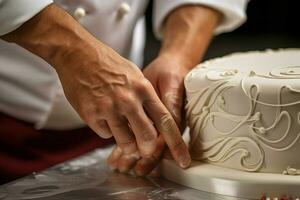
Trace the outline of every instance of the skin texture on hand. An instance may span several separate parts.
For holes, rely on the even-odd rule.
[[[182,139],[178,126],[170,113],[160,100],[155,91],[151,83],[146,79],[141,71],[135,65],[95,38],[90,34],[70,16],[66,12],[54,5],[50,5],[15,31],[4,36],[2,38],[8,41],[16,43],[47,61],[56,69],[64,90],[66,97],[74,108],[85,122],[98,134],[102,137],[107,138],[113,135],[123,154],[128,155],[138,151],[143,157],[149,157],[156,151],[158,132],[162,134],[175,159],[181,167],[185,167],[189,166],[191,160],[187,148]]]
[[[219,21],[220,15],[217,11],[201,6],[184,6],[178,8],[171,13],[165,22],[163,44],[159,56],[151,63],[146,68],[143,72],[146,78],[150,81],[159,97],[172,115],[179,127],[183,124],[184,88],[183,82],[185,76],[201,59],[208,45],[213,33],[213,31]],[[137,156],[124,156],[121,149],[117,147],[113,152],[108,159],[108,163],[111,167],[123,172],[133,169],[137,175],[147,175],[156,167],[163,154],[170,154],[168,151],[164,152],[166,139],[160,134],[157,140],[157,147],[155,152],[149,157],[145,158]],[[178,155],[179,152],[175,152],[171,149],[166,149],[170,150],[172,155]],[[133,154],[138,156],[138,151]]]
[[[151,63],[143,72],[145,76],[153,85],[156,92],[162,101],[168,109],[172,115],[179,127],[180,127],[182,120],[182,111],[184,92],[183,80],[188,71],[188,70],[180,65],[174,58],[170,58],[166,56],[160,56]],[[135,173],[140,176],[149,174],[156,166],[160,160],[162,156],[165,149],[165,142],[164,138],[162,134],[160,134],[157,140],[156,144],[156,151],[150,156],[146,158],[138,156],[136,156],[140,154],[136,152],[130,156],[131,155],[123,155],[122,150],[117,146],[108,159],[108,163],[112,168],[117,169],[121,172],[127,172],[131,169],[134,169]],[[180,157],[180,151],[172,152],[172,153]],[[184,148],[185,147],[180,147],[177,149]]]

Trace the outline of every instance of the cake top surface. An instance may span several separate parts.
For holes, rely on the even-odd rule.
[[[255,71],[259,73],[268,73],[275,68],[281,68],[283,72],[287,67],[295,67],[298,69],[294,73],[300,76],[300,49],[282,49],[278,50],[255,51],[240,53],[235,53],[219,58],[212,59],[205,62],[196,67],[217,68],[237,68],[243,72],[251,71]]]
[[[197,80],[202,80],[204,75],[207,80],[215,81],[240,77],[256,77],[256,81],[266,83],[267,78],[271,84],[286,84],[286,79],[290,79],[289,82],[293,85],[299,85],[300,73],[300,49],[280,49],[276,50],[256,51],[240,53],[235,53],[219,58],[212,59],[204,62],[195,67],[185,78],[185,86],[187,91],[196,89],[200,84]],[[279,81],[275,83],[274,79]]]

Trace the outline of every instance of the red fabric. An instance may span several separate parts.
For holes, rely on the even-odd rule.
[[[0,113],[0,184],[29,174],[35,171],[39,171],[66,160],[73,158],[90,151],[96,148],[101,147],[107,144],[112,143],[112,139],[108,140],[102,139],[98,136],[89,128],[83,128],[65,131],[38,130],[34,129],[33,125],[13,118],[4,114]]]

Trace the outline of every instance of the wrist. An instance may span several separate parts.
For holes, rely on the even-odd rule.
[[[164,58],[162,59],[172,60],[172,62],[175,62],[177,67],[179,67],[188,70],[194,67],[194,66],[198,63],[194,61],[187,56],[183,54],[173,51],[160,51],[158,58]]]
[[[189,6],[183,6],[176,9],[172,12],[170,14],[166,20],[164,27],[163,43],[160,51],[160,55],[166,55],[170,56],[174,59],[176,59],[185,66],[191,69],[200,62],[206,50],[211,38],[212,38],[214,29],[217,25],[220,18],[220,13],[214,10],[207,7],[191,5]]]

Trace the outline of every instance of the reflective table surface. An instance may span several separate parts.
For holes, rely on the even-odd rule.
[[[92,152],[67,162],[55,166],[39,173],[34,173],[31,175],[7,184],[0,186],[0,200],[25,200],[29,199],[44,200],[111,200],[126,200],[130,199],[145,200],[180,200],[178,199],[187,200],[242,200],[241,198],[227,197],[204,192],[192,189],[173,183],[162,178],[153,178],[149,177],[145,178],[137,177],[127,174],[123,174],[111,171],[106,164],[106,158],[111,150],[111,146],[104,149],[98,149]]]

